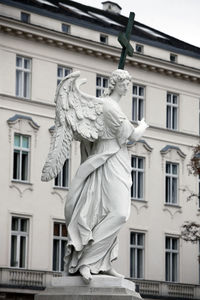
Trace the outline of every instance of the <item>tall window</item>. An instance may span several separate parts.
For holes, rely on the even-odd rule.
[[[132,104],[132,120],[135,121],[141,120],[144,116],[144,91],[145,93],[144,87],[143,87],[139,85],[135,85],[134,83],[133,87]]]
[[[30,137],[23,135],[15,133],[14,136],[14,142],[13,161],[13,179],[16,180],[24,181],[28,181],[29,177],[29,163],[30,143]]]
[[[64,223],[60,223],[56,222],[54,223],[53,234],[53,271],[63,271],[64,269],[64,262],[65,248],[67,241],[67,232],[66,227]]]
[[[168,204],[177,204],[178,200],[178,164],[167,162],[166,163],[166,170],[165,195],[165,202]]]
[[[131,198],[135,199],[136,200],[143,200],[144,198],[144,158],[135,156],[133,156],[131,157],[132,175],[132,181],[131,194]]]
[[[166,126],[168,129],[177,130],[178,122],[178,96],[175,94],[171,93],[167,93],[167,102],[166,119]]]
[[[96,97],[98,97],[102,96],[105,89],[108,88],[108,78],[104,77],[100,75],[97,75],[96,80]]]
[[[178,267],[179,249],[179,239],[177,238],[166,236],[165,241],[165,276],[166,281],[178,282]]]
[[[62,66],[58,66],[57,69],[57,85],[59,84],[64,77],[70,74],[72,70],[69,68],[64,67]]]
[[[130,233],[130,277],[137,278],[144,278],[144,238],[145,238],[143,233],[131,232]]]
[[[11,225],[11,245],[10,262],[10,266],[13,267],[22,268],[26,268],[27,266],[27,249],[28,245],[29,225],[29,219],[27,218],[17,217],[13,216],[12,218]]]
[[[17,56],[16,59],[16,96],[20,97],[29,98],[30,98],[30,92],[31,74],[31,59],[22,57],[21,56]]]
[[[67,188],[69,185],[69,158],[67,158],[65,162],[61,171],[55,179],[55,186],[58,187],[62,187]]]

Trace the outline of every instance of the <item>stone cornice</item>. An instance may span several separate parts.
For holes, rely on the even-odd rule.
[[[20,21],[0,16],[0,31],[6,34],[12,35],[29,40],[33,40],[37,42],[64,49],[74,51],[99,58],[107,60],[111,60],[117,62],[119,61],[121,50],[117,47],[106,45],[79,37],[73,36],[68,34],[64,34],[61,32],[55,31],[38,26],[30,24],[25,24]],[[131,58],[127,58],[127,63],[131,66],[142,69],[147,71],[154,72],[164,75],[184,80],[191,81],[195,83],[200,83],[200,70],[186,66],[181,65],[172,63],[164,60],[140,54],[134,53],[134,56]]]

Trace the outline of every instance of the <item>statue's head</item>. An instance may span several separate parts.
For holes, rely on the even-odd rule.
[[[114,90],[115,89],[117,89],[117,91],[120,95],[121,96],[125,95],[129,84],[131,80],[131,76],[130,75],[126,70],[118,69],[114,71],[113,71],[110,77],[109,82],[108,90],[104,93],[105,97],[106,95],[110,96]]]

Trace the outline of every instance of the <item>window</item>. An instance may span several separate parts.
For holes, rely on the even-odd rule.
[[[108,36],[106,35],[100,34],[100,42],[106,44],[108,44]]]
[[[58,187],[62,187],[67,188],[69,185],[69,159],[66,159],[66,160],[61,171],[55,179],[55,186]]]
[[[170,53],[170,61],[173,62],[177,62],[177,55]]]
[[[179,239],[177,238],[166,236],[165,239],[165,277],[166,281],[177,282],[178,280],[178,267],[179,249]]]
[[[21,56],[17,56],[16,59],[16,96],[20,97],[29,98],[30,98],[30,90],[31,72],[31,59],[22,57]]]
[[[30,14],[23,12],[21,12],[21,21],[26,23],[30,23]]]
[[[69,34],[70,32],[70,25],[62,23],[61,26],[62,32],[67,33]]]
[[[171,93],[167,93],[167,105],[166,126],[168,129],[177,130],[178,108],[178,96],[175,94]]]
[[[13,161],[13,179],[15,180],[24,181],[28,181],[29,177],[29,163],[30,143],[30,137],[23,135],[15,133],[14,136],[14,142]]]
[[[143,200],[144,198],[144,158],[135,156],[132,156],[131,159],[132,173],[131,171],[132,177],[132,181],[131,194],[131,198],[135,199],[136,200]]]
[[[139,85],[135,85],[134,83],[133,88],[132,105],[132,119],[133,121],[137,121],[142,119],[144,115],[144,87],[143,87]]]
[[[130,277],[136,278],[139,279],[144,278],[144,237],[145,239],[144,233],[130,232]]]
[[[166,170],[165,195],[165,200],[166,204],[170,204],[172,205],[177,204],[178,200],[178,164],[167,162],[166,163]]]
[[[64,67],[62,66],[58,66],[57,69],[57,85],[61,82],[63,78],[70,74],[72,70],[69,68]]]
[[[27,255],[29,226],[29,219],[20,217],[13,216],[11,222],[11,247],[10,266],[13,267],[22,268],[26,268],[27,266]]]
[[[64,262],[65,248],[67,241],[67,232],[65,224],[63,223],[54,222],[53,233],[53,271],[63,271],[64,269]]]
[[[136,45],[135,49],[137,53],[141,53],[141,55],[144,51],[144,46],[139,44],[136,44]]]
[[[104,77],[100,75],[97,75],[96,80],[96,97],[98,97],[102,96],[105,89],[108,88],[108,78]]]

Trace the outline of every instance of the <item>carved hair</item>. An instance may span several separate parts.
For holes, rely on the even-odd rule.
[[[109,79],[109,82],[108,89],[104,91],[103,96],[109,96],[113,93],[112,92],[114,89],[117,82],[127,80],[131,81],[131,77],[129,73],[126,70],[118,69],[114,71],[113,71]]]

